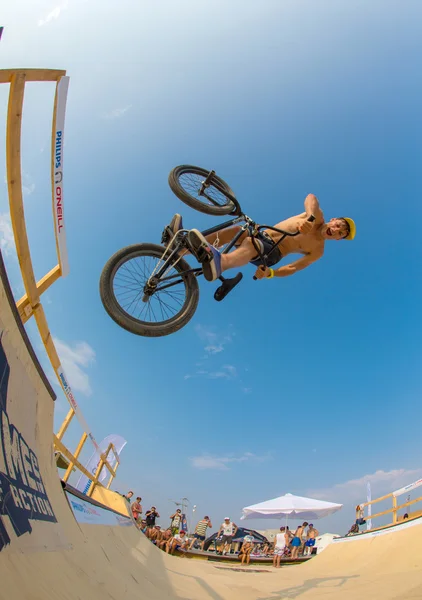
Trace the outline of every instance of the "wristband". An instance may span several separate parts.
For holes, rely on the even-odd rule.
[[[268,278],[273,278],[274,276],[274,270],[271,268],[269,269],[270,273],[267,277]]]

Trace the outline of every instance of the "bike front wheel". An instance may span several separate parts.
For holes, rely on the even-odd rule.
[[[115,253],[105,265],[100,278],[100,296],[106,312],[119,326],[132,333],[148,337],[159,337],[174,333],[186,325],[195,313],[199,298],[199,288],[196,276],[191,272],[186,273],[191,268],[185,260],[176,256],[168,266],[163,277],[150,297],[145,296],[145,287],[150,278],[164,263],[166,249],[158,245],[142,243],[126,247]]]
[[[187,205],[196,210],[210,215],[221,216],[233,213],[236,209],[234,202],[230,199],[235,197],[233,192],[226,182],[215,174],[210,175],[210,171],[199,167],[188,165],[182,165],[174,168],[170,173],[168,181],[171,189],[175,195]],[[207,180],[206,186],[203,184]]]

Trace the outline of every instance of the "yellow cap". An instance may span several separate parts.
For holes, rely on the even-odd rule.
[[[347,217],[343,217],[344,220],[348,223],[350,230],[349,234],[344,238],[343,239],[349,240],[353,240],[355,237],[356,231],[356,227],[355,223],[352,219]]]

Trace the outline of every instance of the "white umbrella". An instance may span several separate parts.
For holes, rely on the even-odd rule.
[[[331,514],[341,509],[343,505],[294,495],[288,493],[283,496],[243,508],[241,520],[250,519],[278,519],[284,517],[296,518],[313,520],[322,518]]]

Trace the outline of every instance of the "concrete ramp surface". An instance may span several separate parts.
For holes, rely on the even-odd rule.
[[[1,423],[0,472],[0,600],[165,600],[241,600],[309,599],[398,600],[422,599],[422,525],[418,520],[357,539],[340,540],[330,545],[321,555],[302,565],[274,569],[268,565],[237,571],[226,565],[170,556],[158,550],[131,524],[126,526],[78,523],[57,474],[52,443],[54,402],[55,396],[39,364],[17,313],[0,255],[0,401]]]

